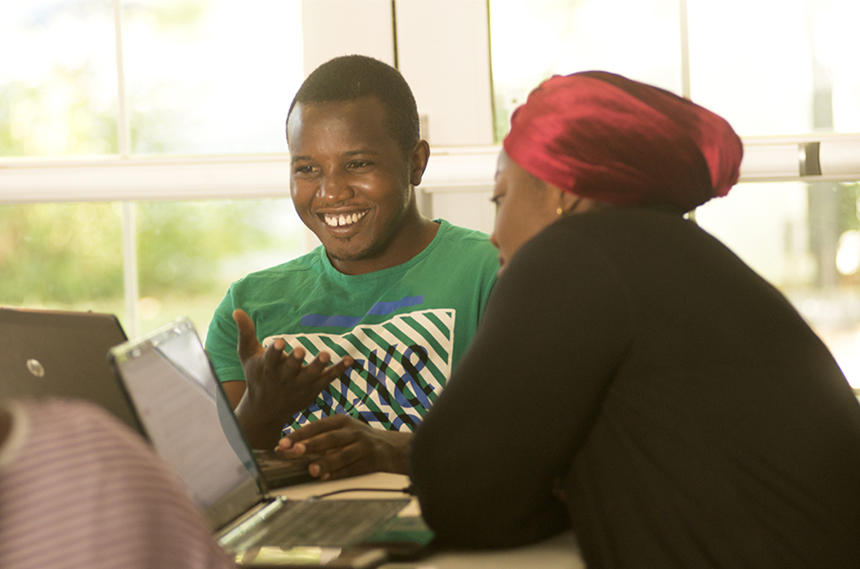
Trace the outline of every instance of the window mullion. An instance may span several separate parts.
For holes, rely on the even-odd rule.
[[[136,241],[135,206],[133,202],[123,201],[122,206],[122,242],[124,277],[124,295],[126,311],[125,325],[128,335],[133,338],[138,335],[139,331],[138,298],[139,300],[138,265]],[[117,73],[117,133],[120,159],[128,159],[131,154],[130,129],[124,67],[123,34],[123,9],[122,0],[113,0],[115,35],[115,49]]]

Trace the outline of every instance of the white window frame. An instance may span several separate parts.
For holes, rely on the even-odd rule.
[[[349,53],[363,53],[397,65],[413,88],[422,118],[423,135],[431,142],[431,158],[422,186],[422,208],[429,216],[446,218],[453,223],[491,232],[494,213],[489,201],[499,147],[493,144],[493,121],[487,0],[302,0],[305,73],[334,56]],[[130,337],[138,336],[137,258],[135,248],[134,203],[140,201],[214,199],[278,198],[289,197],[289,154],[139,157],[130,154],[128,117],[126,112],[122,49],[122,0],[113,0],[116,32],[119,109],[119,155],[110,157],[56,159],[0,158],[0,200],[2,204],[117,201],[123,203],[123,250],[125,266],[126,321]],[[801,181],[860,181],[860,134],[829,134],[791,137],[743,137],[744,157],[740,182]],[[680,53],[684,94],[690,94],[685,22],[686,0],[678,0],[682,27]]]

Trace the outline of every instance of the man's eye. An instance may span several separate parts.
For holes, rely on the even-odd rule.
[[[294,169],[294,173],[299,174],[309,174],[313,172],[314,171],[314,167],[309,165],[305,165],[301,166],[296,166]]]
[[[372,165],[372,162],[368,161],[353,161],[349,163],[348,168],[354,170],[358,170],[366,168]]]

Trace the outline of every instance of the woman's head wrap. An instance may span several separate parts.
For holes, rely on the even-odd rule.
[[[510,132],[503,142],[507,155],[532,175],[573,194],[616,205],[673,204],[686,212],[717,196],[724,196],[737,181],[743,150],[740,139],[725,120],[704,108],[664,90],[609,73],[593,71],[553,77],[543,82],[512,115]]]

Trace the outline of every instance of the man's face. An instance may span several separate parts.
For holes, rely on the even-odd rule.
[[[373,96],[350,101],[298,104],[294,107],[287,125],[291,156],[291,193],[295,208],[305,225],[317,235],[335,267],[348,274],[359,274],[396,265],[410,239],[399,239],[419,219],[411,185],[420,183],[428,155],[420,153],[406,156],[386,126],[386,108]]]
[[[499,250],[500,274],[522,246],[546,227],[558,219],[558,208],[561,204],[561,192],[535,178],[522,168],[502,151],[498,160],[493,200],[496,205],[496,216],[491,242]]]

